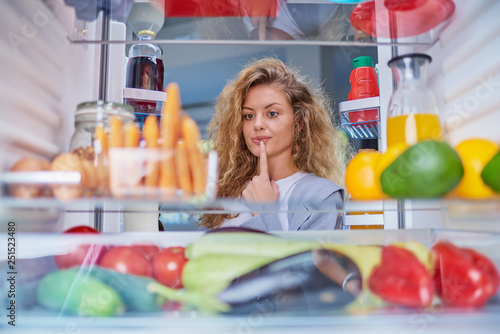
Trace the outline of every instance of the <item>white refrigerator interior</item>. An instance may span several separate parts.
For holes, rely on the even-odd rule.
[[[124,93],[135,96],[141,92],[125,89],[126,52],[133,42],[130,23],[108,20],[101,11],[94,22],[77,19],[74,8],[67,6],[64,0],[0,0],[0,163],[0,173],[7,172],[20,157],[54,158],[59,153],[68,151],[71,137],[74,131],[74,114],[79,103],[100,100],[123,103]],[[422,43],[419,38],[396,41],[380,39],[367,44],[378,57],[380,92],[380,122],[378,143],[380,150],[386,150],[387,112],[394,79],[386,62],[396,56],[408,53],[425,53],[432,57],[427,81],[437,100],[446,141],[454,145],[467,138],[480,136],[500,143],[500,19],[500,0],[454,0],[456,11],[449,21],[439,27],[439,34],[432,43]],[[392,314],[319,316],[264,316],[260,314],[236,317],[216,317],[201,315],[195,312],[146,317],[136,316],[84,322],[81,318],[48,317],[35,312],[29,314],[19,332],[56,333],[65,328],[76,329],[82,332],[133,333],[145,326],[152,333],[163,333],[167,330],[182,333],[302,333],[306,332],[327,333],[334,331],[356,333],[469,333],[473,331],[496,334],[500,329],[497,294],[496,304],[480,312],[435,313],[405,311]],[[427,245],[442,237],[451,235],[465,245],[478,244],[485,248],[498,250],[498,237],[474,232],[478,229],[500,231],[497,215],[484,214],[481,210],[493,208],[492,212],[498,212],[498,203],[468,203],[470,215],[463,215],[461,209],[445,201],[383,200],[369,203],[349,203],[351,210],[372,213],[346,217],[347,225],[383,225],[385,231],[348,231],[354,234],[334,234],[333,241],[361,244],[367,240],[379,244],[415,238]],[[202,232],[148,233],[156,230],[158,203],[106,201],[95,199],[55,204],[51,199],[30,202],[25,206],[5,197],[1,197],[0,216],[3,221],[18,220],[20,232],[58,232],[75,225],[94,226],[98,219],[102,232],[111,232],[100,241],[119,244],[140,243],[144,237],[164,245],[190,242]],[[182,39],[169,39],[167,23],[163,16],[157,15],[149,19],[154,20],[161,45],[165,53],[165,62],[171,66],[166,76],[182,71],[190,79],[188,69],[209,64],[223,65],[227,57],[235,59],[264,54],[276,46],[278,55],[299,65],[317,82],[321,83],[323,71],[330,65],[322,57],[330,52],[330,48],[359,47],[356,52],[363,52],[363,45],[344,41],[273,41],[189,40],[182,24],[171,29]],[[27,260],[52,253],[53,234],[42,235],[33,243],[37,234],[26,233],[23,255]],[[213,107],[212,101],[199,101],[194,97],[188,107],[189,114],[206,125]],[[291,5],[330,4],[335,1],[289,0]],[[213,68],[211,71],[234,72],[239,63]],[[150,223],[147,230],[138,228],[135,222],[147,216]],[[446,230],[435,232],[436,228],[462,229],[472,231],[468,235]],[[206,82],[224,83],[227,78],[207,77]],[[58,246],[70,248],[72,244],[66,240],[55,242]],[[165,94],[155,91],[151,99],[163,99]],[[137,13],[148,1],[135,2]],[[315,232],[307,235],[309,239],[323,237]],[[134,22],[142,23],[139,16],[133,16]],[[162,6],[169,2],[151,1]],[[482,215],[480,222],[474,212]],[[110,23],[103,32],[104,22]],[[377,7],[384,2],[376,0]]]

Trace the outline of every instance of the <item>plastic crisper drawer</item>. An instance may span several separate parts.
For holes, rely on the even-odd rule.
[[[403,245],[417,244],[427,250],[440,241],[446,240],[461,248],[472,248],[489,258],[498,271],[500,267],[500,234],[445,230],[424,229],[420,230],[330,231],[280,232],[272,236],[259,233],[222,232],[218,233],[186,232],[99,234],[59,234],[15,233],[15,264],[7,261],[0,262],[3,275],[0,285],[1,321],[2,332],[49,333],[128,333],[143,328],[151,333],[292,333],[370,332],[391,333],[469,333],[473,330],[496,334],[500,328],[500,297],[497,290],[485,305],[476,308],[446,306],[435,294],[429,307],[408,307],[382,299],[368,289],[364,275],[368,263],[381,254],[379,249],[397,242]],[[55,257],[71,255],[81,244],[108,249],[139,244],[155,245],[161,248],[184,246],[190,262],[198,260],[198,267],[190,267],[189,279],[183,279],[185,289],[176,290],[176,294],[186,296],[186,291],[198,291],[185,299],[156,297],[150,298],[159,284],[152,278],[133,276],[102,268],[96,261],[70,269],[57,269]],[[327,254],[325,259],[310,251],[312,244],[336,251]],[[257,259],[265,256],[278,260],[272,265],[261,265]],[[252,267],[260,269],[234,279],[230,276]],[[69,272],[74,274],[50,281],[47,277]],[[119,297],[117,309],[113,303],[114,292]],[[392,268],[406,267],[407,263],[392,264]],[[7,260],[6,247],[2,246],[2,258]],[[229,309],[218,309],[221,299]],[[101,285],[90,289],[97,279]],[[9,324],[14,319],[15,327]]]

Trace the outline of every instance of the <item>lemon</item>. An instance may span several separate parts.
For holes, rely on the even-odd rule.
[[[480,138],[471,138],[465,140],[458,144],[455,148],[461,159],[464,167],[464,174],[462,180],[456,188],[454,192],[455,195],[465,198],[478,199],[487,198],[493,195],[493,190],[484,183],[481,177],[481,173],[486,164],[493,158],[500,148],[498,144],[491,140]]]
[[[376,167],[376,176],[380,181],[380,176],[385,169],[398,157],[405,151],[410,147],[408,144],[402,142],[395,144],[388,147],[388,149],[384,152],[382,154],[380,158]]]

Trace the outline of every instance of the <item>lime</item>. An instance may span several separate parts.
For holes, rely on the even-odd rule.
[[[459,156],[455,150],[449,145],[443,141],[429,140],[424,140],[412,146],[405,151],[390,164],[381,174],[381,184],[383,192],[394,198],[431,198],[443,196],[453,189],[459,184],[464,172],[463,166]]]

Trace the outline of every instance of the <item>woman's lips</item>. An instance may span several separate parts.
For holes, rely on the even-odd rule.
[[[261,141],[265,143],[270,139],[271,139],[271,137],[263,136],[256,136],[258,137],[254,137],[251,139],[253,143],[258,144],[260,144]]]

